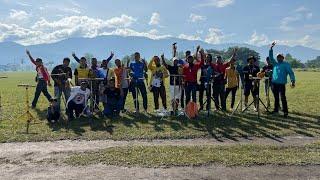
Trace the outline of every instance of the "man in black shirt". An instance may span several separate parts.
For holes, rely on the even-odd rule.
[[[262,68],[261,72],[265,74],[265,78],[266,77],[270,79],[265,79],[265,94],[267,98],[267,107],[270,107],[270,102],[269,97],[270,87],[272,90],[272,78],[273,70],[273,66],[268,56],[266,59],[266,65]]]
[[[166,68],[169,72],[170,76],[170,94],[172,105],[173,112],[177,110],[178,106],[179,106],[182,88],[182,70],[178,63],[178,58],[174,57],[173,60],[173,65],[168,65],[165,61],[164,55],[161,56],[162,62],[162,63]]]
[[[245,107],[249,106],[248,105],[248,99],[251,91],[251,93],[255,102],[254,104],[255,106],[254,110],[256,111],[257,104],[259,100],[257,98],[258,92],[259,94],[259,89],[257,85],[257,80],[254,80],[251,78],[256,77],[257,77],[257,75],[260,71],[259,67],[256,65],[255,64],[257,60],[256,59],[254,56],[251,56],[247,59],[248,65],[243,68],[244,78],[244,89],[245,103]]]
[[[106,96],[107,100],[106,105],[104,111],[104,115],[108,117],[120,116],[119,115],[122,104],[122,95],[120,89],[115,87],[115,79],[110,79],[108,83],[108,87],[104,92],[104,93]]]
[[[68,58],[64,58],[63,63],[63,64],[57,66],[52,70],[51,75],[51,76],[54,81],[54,95],[58,102],[58,106],[60,110],[61,98],[62,92],[64,95],[66,100],[70,97],[70,93],[71,89],[70,88],[72,76],[72,70],[69,66],[70,62],[70,59]]]

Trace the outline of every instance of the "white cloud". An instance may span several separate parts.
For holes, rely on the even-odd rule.
[[[214,28],[208,28],[208,33],[205,39],[205,42],[212,44],[219,44],[223,42],[227,39],[235,35],[236,34],[225,34],[221,29],[217,28],[212,27]]]
[[[105,32],[100,35],[111,35],[128,36],[132,36],[147,37],[151,39],[160,39],[172,37],[171,35],[163,35],[159,34],[159,32],[155,29],[151,29],[150,31],[144,32],[139,32],[132,29],[126,28],[120,28],[110,32]]]
[[[255,30],[254,32],[251,36],[251,39],[247,42],[248,44],[260,46],[265,45],[269,43],[270,43],[269,39],[265,34],[261,34],[259,35]]]
[[[281,20],[280,25],[280,30],[285,31],[291,31],[296,30],[297,26],[295,26],[294,27],[293,23],[298,22],[305,20],[311,19],[313,17],[313,13],[307,8],[303,6],[301,6],[299,7],[293,11],[292,15],[285,17]],[[298,26],[299,28],[301,25]]]
[[[299,7],[293,11],[297,12],[305,12],[309,10],[304,6],[301,6]]]
[[[208,0],[207,2],[198,4],[198,7],[208,7],[212,6],[214,7],[221,8],[231,5],[236,1],[234,0]]]
[[[29,18],[29,14],[26,12],[22,10],[18,10],[12,9],[10,11],[9,18],[13,20],[21,21]]]
[[[202,39],[198,36],[194,35],[191,35],[181,34],[177,37],[181,39],[192,40],[200,40]]]
[[[149,25],[159,25],[160,21],[160,14],[156,12],[154,12],[151,17],[149,23]]]
[[[206,20],[206,17],[204,16],[199,15],[192,13],[191,13],[189,17],[189,21],[193,22],[202,21]]]

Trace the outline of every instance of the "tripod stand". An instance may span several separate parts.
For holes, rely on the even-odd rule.
[[[24,114],[21,115],[18,119],[25,117],[26,117],[27,121],[26,130],[27,135],[29,132],[29,127],[31,123],[31,122],[35,120],[35,117],[31,114],[30,110],[29,101],[29,91],[28,91],[30,87],[36,87],[36,86],[25,84],[21,84],[17,86],[20,87],[25,88],[25,97],[26,99],[25,104],[26,108]]]
[[[177,117],[181,116],[185,114],[184,110],[181,111],[183,112],[180,112],[177,114],[179,103],[178,99],[180,99],[180,103],[184,103],[182,102],[181,101],[181,94],[179,98],[176,98],[176,91],[177,83],[176,85],[177,78],[184,78],[183,77],[183,75],[170,75],[170,77],[173,77],[174,84],[173,87],[173,96],[171,102],[173,109],[173,114],[177,116]],[[179,91],[182,91],[182,87],[181,90]],[[180,83],[180,79],[179,80]]]
[[[243,112],[247,111],[250,106],[256,103],[258,116],[259,120],[260,118],[260,102],[263,105],[267,112],[269,112],[268,108],[267,107],[263,102],[260,97],[260,81],[264,78],[254,77],[252,79],[257,82],[257,86],[258,90],[257,94],[252,102],[246,107],[245,108],[242,112]]]

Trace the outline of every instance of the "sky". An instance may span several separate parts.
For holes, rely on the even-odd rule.
[[[30,45],[55,42],[72,37],[94,37],[102,35],[141,36],[157,39],[172,37],[193,40],[201,40],[211,44],[232,43],[245,43],[258,46],[266,45],[275,40],[280,44],[292,46],[300,45],[313,48],[320,49],[320,19],[320,0],[270,0],[266,1],[260,0],[89,0],[0,0],[0,42],[11,41],[26,45]]]

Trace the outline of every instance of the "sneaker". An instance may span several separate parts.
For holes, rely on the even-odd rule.
[[[288,118],[288,113],[284,113],[284,118]]]
[[[257,108],[255,106],[253,110],[255,111],[253,112],[258,112]]]
[[[199,109],[199,111],[204,111],[202,110],[204,109],[202,105]]]

